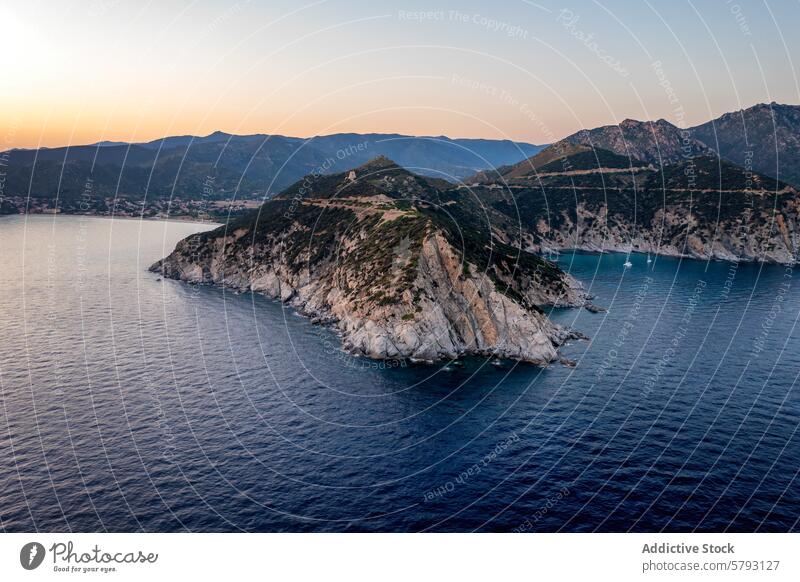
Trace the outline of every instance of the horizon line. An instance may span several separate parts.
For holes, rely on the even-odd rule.
[[[380,135],[390,135],[420,139],[443,139],[452,141],[461,140],[480,140],[502,142],[507,142],[538,147],[545,147],[563,140],[582,131],[604,127],[619,126],[626,121],[634,121],[642,123],[652,123],[665,122],[676,125],[662,117],[657,119],[642,120],[630,117],[626,117],[619,122],[595,126],[591,128],[583,127],[564,136],[553,142],[534,143],[527,141],[504,138],[480,137],[454,137],[443,134],[437,135],[417,135],[394,132],[369,132],[347,131],[325,134],[318,134],[310,136],[293,136],[284,134],[262,133],[238,134],[218,129],[206,135],[184,134],[167,135],[146,141],[129,142],[110,139],[88,143],[33,147],[21,147],[11,148],[2,152],[44,150],[84,147],[117,147],[152,144],[168,139],[177,138],[206,139],[218,133],[232,138],[263,137],[267,139],[272,137],[310,141],[314,139],[348,134],[361,136]],[[739,109],[728,111],[703,123],[716,120],[726,115],[742,112],[761,106],[779,106],[800,107],[800,104],[772,102],[757,102],[750,106]]]

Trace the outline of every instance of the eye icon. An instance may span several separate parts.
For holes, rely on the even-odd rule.
[[[37,542],[30,542],[23,546],[20,552],[20,562],[23,568],[27,570],[33,570],[40,566],[44,559],[45,555],[45,549],[43,545]]]

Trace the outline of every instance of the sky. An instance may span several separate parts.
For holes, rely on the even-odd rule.
[[[100,140],[141,142],[169,135],[206,135],[217,130],[238,134],[269,133],[302,137],[343,132],[381,132],[487,138],[549,143],[579,130],[628,119],[666,119],[684,128],[759,102],[800,103],[798,78],[800,1],[754,0],[589,1],[563,0],[443,1],[285,0],[223,2],[97,0],[58,2],[0,0],[0,149],[94,143]]]

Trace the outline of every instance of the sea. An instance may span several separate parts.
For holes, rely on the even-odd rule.
[[[551,319],[582,332],[590,339],[572,341],[561,353],[575,365],[536,366],[478,358],[429,365],[367,360],[344,353],[334,330],[313,324],[280,303],[258,295],[164,279],[147,269],[185,236],[215,226],[198,223],[33,215],[0,218],[0,530],[10,532],[230,532],[418,532],[708,532],[797,531],[800,518],[800,389],[800,274],[788,266],[691,260],[641,255],[601,254],[562,253],[557,262],[585,285],[603,311],[548,309]]]

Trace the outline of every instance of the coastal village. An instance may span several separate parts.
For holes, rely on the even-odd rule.
[[[0,214],[62,214],[87,215],[129,218],[217,221],[239,216],[250,210],[257,208],[263,203],[263,199],[222,200],[192,199],[155,199],[144,203],[126,198],[105,198],[56,200],[49,198],[14,196],[7,196],[0,201]]]

